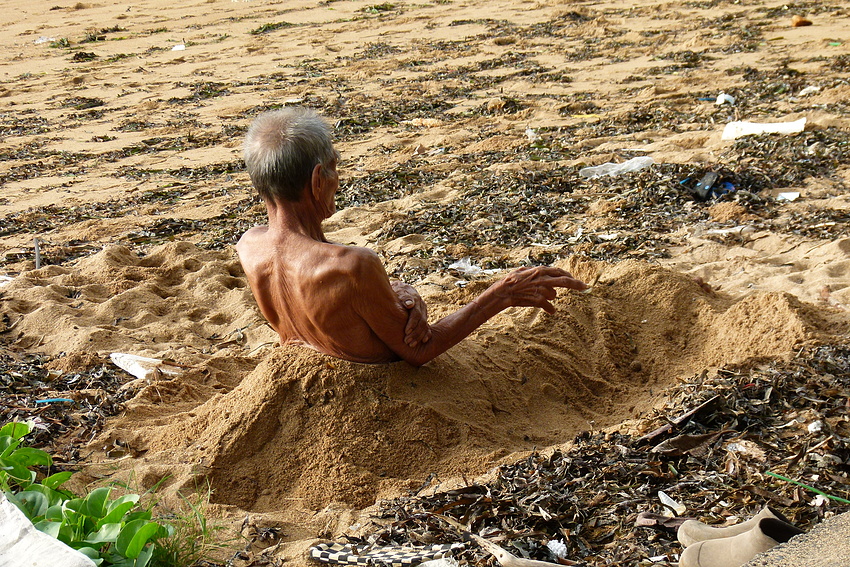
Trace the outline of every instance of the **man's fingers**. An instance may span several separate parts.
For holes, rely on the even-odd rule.
[[[589,287],[587,283],[569,276],[561,276],[557,277],[554,277],[547,280],[546,285],[554,287],[560,287],[578,290],[579,291],[583,291]]]

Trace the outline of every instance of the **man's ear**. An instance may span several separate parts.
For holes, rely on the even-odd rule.
[[[322,164],[317,164],[312,171],[311,180],[311,191],[314,199],[319,200],[322,198],[323,190],[323,184],[325,180],[322,174]]]

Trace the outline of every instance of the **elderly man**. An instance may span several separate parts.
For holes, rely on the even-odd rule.
[[[406,284],[390,281],[377,255],[369,249],[327,242],[320,224],[335,212],[335,195],[339,187],[337,167],[339,156],[333,146],[328,125],[315,111],[299,108],[288,108],[259,115],[246,135],[244,157],[251,180],[268,209],[268,225],[249,229],[237,243],[237,252],[259,308],[283,343],[299,343],[336,357],[362,363],[381,363],[402,360],[419,367],[464,339],[479,326],[504,309],[515,306],[539,307],[554,313],[550,301],[556,297],[558,286],[583,291],[587,286],[567,272],[553,267],[519,268],[484,291],[480,296],[451,315],[429,326],[424,303],[416,291]]]

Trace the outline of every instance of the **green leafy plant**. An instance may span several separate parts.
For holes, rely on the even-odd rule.
[[[174,533],[174,527],[152,520],[151,509],[139,509],[139,495],[129,494],[110,500],[113,487],[97,488],[84,497],[77,497],[60,487],[69,480],[73,473],[66,471],[47,476],[38,483],[35,467],[51,467],[52,459],[48,453],[39,449],[23,446],[23,437],[32,431],[33,424],[12,422],[0,427],[0,487],[10,501],[17,505],[37,529],[54,537],[91,558],[97,565],[121,567],[144,567],[149,564],[155,550],[154,542],[160,538],[166,538]]]

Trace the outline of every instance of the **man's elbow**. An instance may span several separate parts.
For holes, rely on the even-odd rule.
[[[424,352],[409,352],[401,355],[401,358],[410,365],[419,368],[435,358],[435,354]]]
[[[428,358],[422,357],[404,357],[405,362],[406,362],[412,366],[418,368],[424,365],[428,362],[434,358],[429,356]]]

